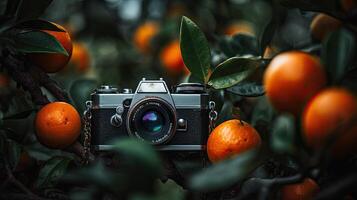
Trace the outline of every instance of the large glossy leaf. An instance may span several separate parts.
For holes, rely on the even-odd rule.
[[[264,62],[264,60],[257,59],[253,58],[247,58],[233,57],[218,65],[211,75],[208,82],[209,85],[216,89],[222,89],[231,87],[245,80],[253,74]]]
[[[265,94],[265,91],[263,85],[256,82],[246,82],[242,81],[244,82],[239,83],[236,85],[227,89],[229,92],[236,94],[240,96],[249,97],[254,97],[261,96]]]
[[[33,19],[35,20],[29,20],[21,22],[15,25],[14,28],[28,29],[31,30],[49,30],[53,31],[64,32],[65,30],[60,28],[53,23],[50,22],[45,20],[37,19]]]
[[[213,165],[203,170],[199,173],[195,175],[190,179],[189,183],[189,187],[195,191],[206,192],[216,191],[228,188],[233,185],[246,178],[248,174],[261,164],[264,159],[263,156],[259,155],[259,150],[251,150],[232,158]]]
[[[272,129],[271,138],[271,146],[274,151],[278,153],[293,153],[295,150],[294,142],[295,138],[295,130],[294,117],[290,115],[280,115],[275,121]]]
[[[27,31],[25,32],[17,33],[14,39],[15,41],[15,46],[18,51],[25,53],[59,53],[68,56],[68,54],[59,41],[56,40],[56,38],[49,34],[41,31]]]
[[[353,58],[355,50],[356,44],[355,46],[356,41],[353,34],[346,30],[342,29],[329,35],[327,39],[323,42],[322,59],[327,71],[330,80],[334,83],[338,83],[342,79],[346,72]]]
[[[186,17],[182,17],[181,25],[180,30],[180,43],[181,53],[185,64],[193,75],[194,76],[203,82],[206,82],[208,78],[210,66],[211,56],[210,51],[207,40],[203,33],[195,23]]]
[[[67,157],[53,157],[45,163],[44,167],[40,170],[36,185],[37,188],[41,188],[50,187],[56,184],[59,179],[64,175],[67,170],[67,168],[72,159]]]
[[[85,102],[89,100],[90,99],[90,95],[97,87],[97,83],[95,80],[85,79],[80,79],[82,80],[77,80],[74,82],[72,84],[70,88],[70,93],[71,97],[73,100],[78,111],[82,114],[85,109]]]
[[[52,0],[32,0],[30,1],[26,0],[22,0],[17,13],[17,21],[19,21],[31,19],[35,19],[41,16],[49,5],[51,4]]]

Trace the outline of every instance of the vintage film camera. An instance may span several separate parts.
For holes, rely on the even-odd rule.
[[[124,89],[120,93],[116,88],[109,86],[102,86],[96,90],[91,96],[91,122],[92,134],[91,147],[98,151],[109,150],[113,141],[125,137],[132,136],[150,143],[162,151],[197,151],[204,150],[208,135],[210,122],[214,119],[210,118],[210,113],[214,112],[214,102],[209,101],[209,96],[204,85],[196,83],[184,83],[176,86],[171,93],[163,79],[157,80],[147,80],[144,78],[138,85],[134,94],[131,89]]]

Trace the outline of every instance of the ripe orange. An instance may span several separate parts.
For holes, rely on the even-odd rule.
[[[264,84],[267,96],[274,107],[279,111],[288,112],[298,115],[302,111],[305,104],[312,97],[321,89],[326,85],[326,75],[318,59],[306,53],[294,51],[278,54],[270,63],[264,75]]]
[[[316,95],[306,107],[304,112],[302,124],[303,122],[304,137],[307,144],[314,149],[322,148],[331,137],[332,136],[338,136],[333,141],[331,152],[335,157],[342,157],[348,154],[356,148],[357,142],[357,119],[356,121],[357,113],[357,102],[355,97],[351,93],[344,89],[338,88],[329,88]]]
[[[261,138],[257,131],[250,125],[246,122],[235,119],[229,120],[222,123],[213,130],[209,136],[207,144],[207,150],[208,156],[211,162],[217,162],[225,159],[232,156],[241,154],[246,151],[260,146],[261,142]]]
[[[87,49],[84,45],[80,43],[74,42],[73,45],[73,51],[72,56],[70,60],[70,64],[73,65],[78,72],[85,72],[89,69],[90,65],[90,57]]]
[[[341,21],[338,20],[328,15],[321,13],[314,17],[314,18],[311,23],[310,27],[312,36],[316,39],[320,40],[321,41],[330,33],[339,29],[342,25]]]
[[[185,65],[181,54],[180,45],[178,40],[174,40],[166,46],[163,49],[160,54],[160,59],[162,64],[166,69],[168,72],[177,74],[183,72],[187,74],[189,72]]]
[[[67,52],[68,56],[62,54],[54,53],[35,53],[29,54],[29,59],[35,64],[42,68],[45,72],[49,73],[53,73],[57,72],[62,69],[66,66],[71,56],[72,52],[72,42],[70,37],[67,31],[61,26],[57,24],[53,23],[54,24],[61,29],[65,31],[63,32],[47,30],[42,30],[45,32],[55,37],[61,44]]]
[[[81,119],[78,113],[75,108],[71,105],[67,103],[63,102],[53,102],[46,105],[38,112],[36,116],[35,121],[36,134],[39,141],[44,145],[51,148],[57,148],[62,149],[72,144],[77,138],[80,134],[81,124]]]
[[[134,34],[134,43],[135,45],[138,49],[140,51],[143,53],[149,53],[151,49],[151,44],[150,46],[151,41],[155,35],[159,32],[159,24],[155,22],[151,21],[148,21],[141,25],[137,28]]]
[[[242,34],[250,35],[254,36],[255,34],[254,29],[252,24],[246,21],[237,21],[239,22],[235,22],[227,26],[224,30],[224,34],[229,36],[233,36],[233,35],[241,33]]]
[[[301,183],[291,184],[283,186],[281,192],[281,199],[284,200],[308,200],[313,199],[313,198],[317,193],[319,191],[319,187],[317,183],[313,180],[309,178],[305,178]]]

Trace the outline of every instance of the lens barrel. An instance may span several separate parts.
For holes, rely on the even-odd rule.
[[[129,109],[126,122],[127,128],[129,135],[133,136],[150,143],[156,145],[165,143],[171,139],[174,135],[176,131],[176,112],[172,105],[167,102],[163,99],[158,97],[150,97],[141,100],[134,105]]]

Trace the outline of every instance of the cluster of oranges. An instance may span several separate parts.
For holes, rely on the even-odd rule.
[[[176,39],[168,43],[161,49],[159,57],[162,65],[165,69],[165,71],[173,75],[188,74],[189,72],[184,63],[182,58],[179,41]],[[141,53],[148,54],[153,51],[153,44],[152,44],[154,37],[158,35],[160,31],[160,25],[156,22],[148,21],[138,26],[133,36],[133,41],[135,46]]]
[[[316,151],[320,151],[326,148],[329,149],[326,153],[336,159],[344,158],[355,152],[357,145],[357,99],[351,92],[346,89],[339,87],[327,87],[327,78],[326,73],[318,57],[299,51],[284,52],[275,56],[276,52],[269,46],[264,55],[265,58],[269,58],[274,57],[268,67],[264,75],[264,86],[266,90],[266,95],[273,106],[278,111],[292,114],[296,117],[301,117],[302,135],[307,146]],[[261,139],[258,132],[246,122],[237,119],[224,122],[215,128],[210,134],[207,145],[207,151],[209,159],[214,163],[231,157],[240,155],[242,152],[259,147],[261,143]],[[309,178],[305,178],[302,182],[284,186],[281,191],[281,195],[282,199],[311,199],[320,188],[315,181]],[[341,27],[342,23],[338,20],[324,14],[318,14],[311,23],[311,32],[313,37],[321,41],[325,39],[327,35]],[[344,0],[345,6],[355,6]]]
[[[62,149],[67,147],[76,141],[80,134],[81,124],[81,119],[79,114],[73,106],[64,102],[53,102],[46,105],[39,110],[36,116],[35,121],[36,135],[39,141],[42,144],[50,148],[55,148]],[[67,64],[72,65],[79,72],[83,73],[89,69],[90,63],[90,59],[87,48],[80,43],[72,41],[70,35],[65,28],[57,24],[54,24],[63,31],[42,30],[56,38],[67,52],[68,56],[56,53],[37,53],[29,54],[28,57],[31,61],[42,69],[45,73],[53,73],[58,72],[66,68]]]

